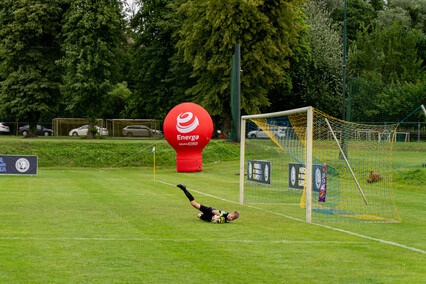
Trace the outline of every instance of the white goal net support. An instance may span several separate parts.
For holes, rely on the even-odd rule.
[[[243,116],[241,123],[240,197],[240,204],[277,204],[296,205],[290,209],[297,214],[305,214],[307,222],[400,222],[394,200],[392,184],[392,169],[391,153],[397,125],[364,125],[342,121],[311,107],[273,113]]]

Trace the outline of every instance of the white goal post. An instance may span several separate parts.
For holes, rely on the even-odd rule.
[[[252,119],[257,119],[278,117],[291,115],[296,114],[306,114],[307,119],[306,122],[306,157],[305,161],[306,167],[305,177],[306,181],[305,185],[306,197],[306,222],[312,222],[312,153],[313,133],[312,135],[313,127],[313,107],[305,107],[291,110],[272,113],[265,114],[247,115],[241,117],[241,126],[240,169],[240,204],[244,203],[245,168],[246,164],[245,157],[246,133],[246,121]]]

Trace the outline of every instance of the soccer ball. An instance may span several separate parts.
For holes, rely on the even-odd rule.
[[[220,216],[218,215],[214,215],[211,220],[211,222],[216,223],[223,223],[224,221],[224,216],[223,218],[221,214]]]
[[[218,215],[213,215],[211,219],[211,222],[216,223],[220,223],[220,216]]]

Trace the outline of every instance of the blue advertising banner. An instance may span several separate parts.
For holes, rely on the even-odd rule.
[[[302,164],[296,163],[289,163],[289,189],[298,190],[303,190],[305,181],[305,168]],[[312,191],[320,193],[321,186],[323,181],[323,176],[325,176],[324,183],[326,180],[326,168],[324,171],[323,165],[313,164]]]
[[[270,182],[271,172],[271,162],[269,161],[251,160],[247,160],[247,180],[253,182],[270,185],[271,181]]]
[[[37,175],[38,161],[38,156],[28,156],[6,155],[0,155],[0,174],[25,175]]]

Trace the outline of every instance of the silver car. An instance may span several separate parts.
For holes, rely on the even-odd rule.
[[[259,128],[256,130],[251,131],[247,133],[248,138],[269,138],[270,136],[274,136],[278,138],[284,138],[286,135],[286,131],[287,127],[280,127],[276,130],[270,131],[267,132],[269,133],[264,132],[263,130]]]
[[[144,125],[129,125],[124,128],[123,128],[122,132],[123,136],[131,137],[135,136],[142,137],[157,137],[162,135],[162,132],[158,130],[151,129],[148,127]]]

